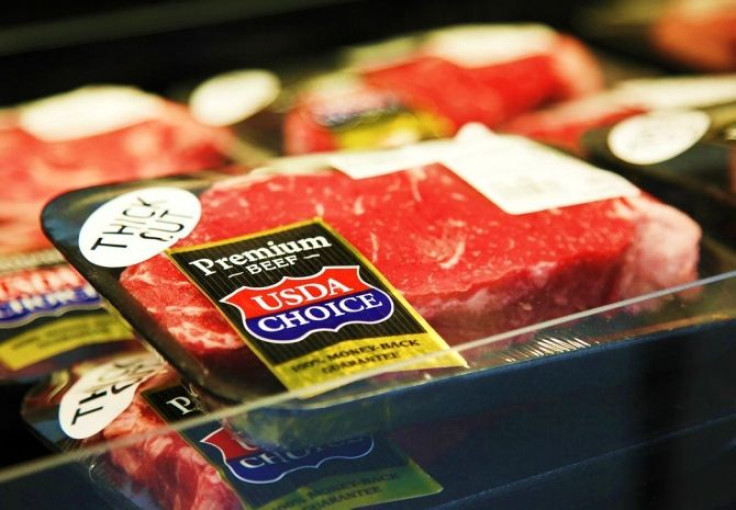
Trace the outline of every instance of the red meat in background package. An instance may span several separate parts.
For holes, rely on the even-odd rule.
[[[208,127],[195,122],[184,107],[129,87],[115,86],[87,87],[34,102],[3,112],[0,127],[0,171],[8,184],[0,192],[0,253],[11,253],[48,247],[48,243],[41,232],[38,218],[43,205],[54,196],[71,189],[109,182],[159,176],[202,169],[223,164],[231,140],[228,131],[218,128]]]
[[[582,155],[581,139],[586,132],[598,128],[612,126],[629,117],[643,113],[660,110],[691,109],[703,109],[736,101],[736,75],[724,75],[718,76],[698,75],[678,77],[634,79],[620,82],[610,90],[586,97],[553,105],[547,108],[520,115],[500,127],[501,131],[529,137],[538,141],[564,149],[575,154]]]
[[[611,93],[604,93],[591,97],[562,103],[540,110],[520,115],[499,128],[505,132],[526,136],[540,142],[551,145],[578,155],[583,155],[583,149],[581,143],[582,136],[588,131],[597,128],[609,126],[634,115],[648,111],[642,106],[621,104]]]
[[[407,104],[419,109],[426,109],[450,120],[456,130],[467,122],[480,122],[490,127],[494,127],[516,115],[550,102],[578,97],[599,90],[603,84],[602,74],[595,59],[581,43],[569,37],[560,35],[543,26],[510,26],[488,27],[479,26],[448,29],[430,36],[418,53],[406,62],[379,68],[366,69],[362,73],[366,83],[380,89],[393,91]]]
[[[578,97],[597,91],[603,86],[602,72],[592,54],[578,41],[540,25],[480,25],[456,27],[429,33],[396,58],[383,62],[374,58],[368,63],[359,61],[351,64],[361,84],[354,92],[334,99],[337,105],[330,108],[349,121],[343,124],[327,122],[319,112],[331,107],[329,94],[317,101],[313,94],[304,94],[293,111],[288,114],[284,128],[286,153],[295,154],[349,148],[386,147],[426,138],[451,136],[465,123],[477,121],[494,128],[518,115],[549,103]],[[394,137],[367,136],[344,140],[345,131],[380,117],[386,120],[393,112],[386,112],[387,103],[414,116],[413,121],[404,121]],[[364,106],[359,115],[352,111],[367,95],[380,99],[381,107]],[[340,103],[351,103],[349,108],[339,108]]]

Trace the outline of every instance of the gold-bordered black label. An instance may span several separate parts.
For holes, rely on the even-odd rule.
[[[464,365],[464,360],[449,349],[446,343],[367,260],[323,221],[316,219],[258,233],[197,246],[168,250],[167,255],[192,282],[212,301],[247,344],[289,389],[301,389],[346,375],[431,353],[449,351],[412,365],[411,369]]]

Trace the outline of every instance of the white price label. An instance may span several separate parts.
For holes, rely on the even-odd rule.
[[[634,79],[620,82],[613,90],[621,103],[643,107],[652,110],[661,109],[679,109],[703,107],[736,101],[736,74],[728,75],[691,76],[668,78],[656,78]]]
[[[443,158],[442,163],[453,171],[506,212],[510,214],[525,214],[554,208],[581,204],[621,197],[639,195],[639,189],[624,178],[542,145],[521,138],[505,137],[487,138],[484,142],[460,145],[457,150]]]
[[[639,189],[622,177],[550,148],[520,137],[496,135],[480,124],[468,124],[461,129],[454,140],[426,142],[388,151],[339,155],[329,158],[330,164],[355,179],[367,178],[434,163],[443,164],[509,214],[523,214],[561,207],[581,204],[613,198],[639,195]]]
[[[441,153],[453,147],[454,143],[450,141],[446,142],[427,142],[397,149],[365,152],[343,153],[328,157],[328,164],[333,167],[343,172],[354,179],[364,179],[392,173],[398,171],[422,166],[438,162]]]

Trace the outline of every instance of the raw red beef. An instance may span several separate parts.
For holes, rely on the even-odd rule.
[[[221,129],[203,126],[195,122],[184,107],[158,99],[160,105],[153,116],[141,122],[94,135],[55,140],[44,140],[29,132],[21,122],[22,108],[6,113],[0,121],[0,171],[7,185],[0,189],[0,253],[10,253],[48,247],[48,242],[42,234],[38,217],[43,205],[50,199],[64,191],[109,182],[158,176],[206,168],[223,164],[230,139],[229,133]],[[62,126],[69,119],[59,117],[58,124]]]
[[[109,454],[113,463],[124,471],[136,484],[147,489],[155,500],[166,510],[239,510],[243,508],[239,500],[212,465],[177,433],[151,433],[166,424],[140,395],[140,391],[160,386],[173,379],[170,367],[168,372],[158,375],[142,385],[130,406],[100,433],[103,438],[109,441],[136,435],[149,434],[146,438],[127,447],[111,448]]]
[[[577,154],[582,154],[581,139],[588,130],[611,126],[631,116],[656,110],[703,109],[729,104],[736,100],[736,75],[697,75],[676,77],[635,79],[622,81],[610,90],[575,100],[556,104],[544,109],[526,113],[515,118],[499,127],[499,131],[523,135],[544,143],[556,146]]]
[[[450,344],[481,337],[692,280],[696,275],[700,229],[685,215],[646,196],[609,200],[520,215],[509,215],[446,168],[438,164],[356,181],[338,172],[292,175],[253,176],[221,182],[202,195],[202,220],[181,246],[234,237],[320,215],[372,262]],[[154,316],[156,320],[196,356],[227,364],[254,363],[258,361],[210,302],[162,255],[127,269],[120,278],[123,285]]]
[[[418,55],[404,63],[364,71],[363,76],[366,83],[378,89],[392,91],[406,104],[418,110],[427,110],[448,119],[456,130],[468,122],[480,122],[492,128],[518,115],[549,102],[577,97],[600,89],[602,85],[601,73],[595,60],[579,42],[566,36],[557,36],[548,47],[540,49],[537,53],[513,60],[497,62],[470,67],[432,54]]]
[[[540,142],[563,149],[575,154],[582,155],[581,139],[586,132],[593,129],[612,125],[631,116],[648,111],[644,107],[611,100],[605,94],[600,97],[584,98],[579,100],[561,103],[542,110],[533,111],[519,116],[500,127],[500,131],[526,136]]]
[[[479,122],[493,128],[518,115],[549,103],[582,96],[600,89],[603,84],[602,73],[595,59],[581,43],[572,38],[560,35],[545,27],[534,25],[489,25],[451,28],[430,34],[426,40],[396,62],[368,66],[357,64],[361,85],[350,97],[352,104],[358,104],[367,94],[397,103],[418,117],[420,128],[404,129],[405,140],[399,135],[389,141],[394,145],[414,141],[418,138],[443,137],[450,136],[466,123]],[[287,154],[297,154],[340,149],[337,132],[318,121],[321,105],[331,100],[329,95],[317,102],[311,94],[304,94],[284,122],[284,141]],[[362,141],[361,147],[378,147],[373,138]],[[382,115],[378,109],[365,109],[375,117]],[[345,101],[336,96],[335,102]],[[390,145],[381,139],[382,146]]]

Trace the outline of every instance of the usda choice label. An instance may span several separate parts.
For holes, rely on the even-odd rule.
[[[188,427],[180,432],[183,438],[205,458],[220,474],[222,479],[239,499],[242,507],[251,510],[313,510],[326,509],[345,510],[439,493],[443,488],[385,437],[364,436],[296,449],[263,448],[230,432],[218,422],[210,422],[196,427]],[[191,395],[183,385],[177,385],[144,391],[142,395],[151,407],[167,422],[171,423],[202,414]]]
[[[251,235],[188,248],[169,250],[166,254],[180,269],[217,307],[246,342],[289,389],[298,389],[386,364],[448,349],[446,344],[366,259],[322,221],[314,220]],[[412,366],[411,369],[463,365],[464,361],[457,354],[449,353]]]

